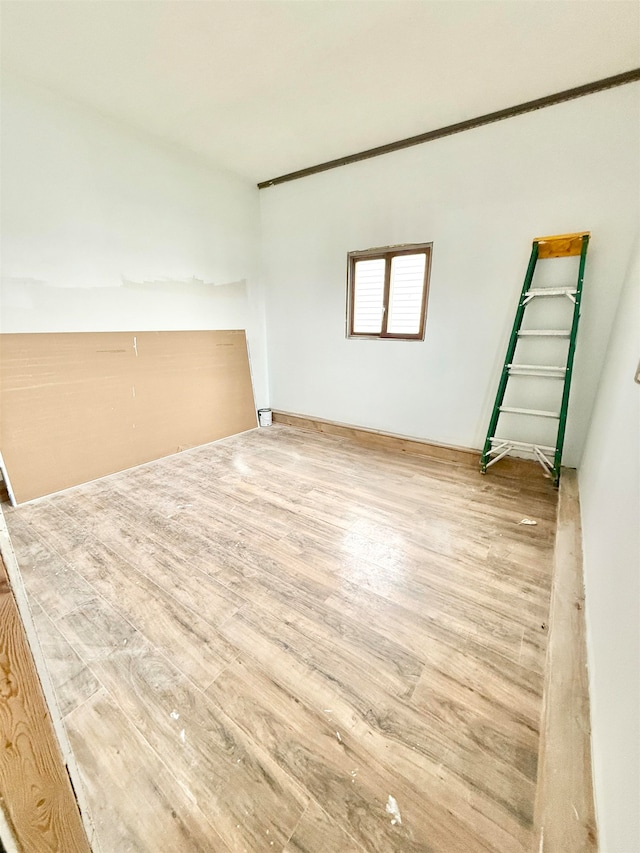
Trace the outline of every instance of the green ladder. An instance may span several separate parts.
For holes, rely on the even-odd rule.
[[[533,241],[531,254],[510,338],[480,463],[481,472],[485,474],[489,467],[511,453],[530,453],[541,465],[556,487],[559,483],[572,373],[580,313],[581,297],[590,231],[537,238]],[[512,407],[503,405],[510,377],[523,377],[536,376],[551,380],[563,379],[562,399],[559,412]],[[501,438],[496,435],[499,420],[502,413],[558,420],[558,428],[554,447],[547,445]],[[567,298],[573,302],[573,315],[570,329],[521,329],[526,309],[536,298],[550,298],[554,297]],[[569,344],[566,362],[563,366],[519,364],[514,361],[517,345],[523,338],[566,338]],[[577,284],[572,287],[531,287],[538,259],[580,256]]]

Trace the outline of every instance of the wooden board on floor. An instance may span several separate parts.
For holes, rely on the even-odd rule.
[[[16,499],[19,503],[253,428],[257,425],[245,335],[244,331],[222,331],[141,332],[44,334],[6,334],[0,336],[0,446]]]
[[[89,847],[71,786],[53,730],[33,660],[4,565],[0,557],[0,803],[21,850],[37,852],[64,851],[68,853],[88,853]]]
[[[536,850],[540,853],[596,853],[598,846],[592,776],[589,686],[588,680],[580,510],[577,472],[564,469],[560,483],[554,571],[550,615],[550,633],[548,646],[539,760],[539,774],[535,813]]]

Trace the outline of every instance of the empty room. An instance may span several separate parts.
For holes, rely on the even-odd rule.
[[[640,853],[640,4],[633,2],[550,0],[2,0],[0,404],[0,851],[6,853]]]

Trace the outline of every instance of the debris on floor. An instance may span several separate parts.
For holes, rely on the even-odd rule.
[[[391,825],[397,825],[395,824],[401,825],[402,821],[400,811],[397,802],[393,796],[389,795],[387,804],[386,805],[386,811],[392,816]]]

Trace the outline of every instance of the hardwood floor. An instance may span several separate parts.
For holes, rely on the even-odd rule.
[[[219,851],[306,853],[416,851],[439,853],[516,853],[531,850],[540,717],[556,512],[556,491],[537,473],[524,481],[495,472],[483,477],[464,466],[368,448],[346,439],[274,425],[125,472],[5,513],[76,757],[84,776],[103,853]]]
[[[12,585],[3,558],[0,554],[0,834],[0,852],[5,850],[4,841],[10,850],[33,851],[39,853],[89,853],[90,849],[63,757],[56,737]]]

